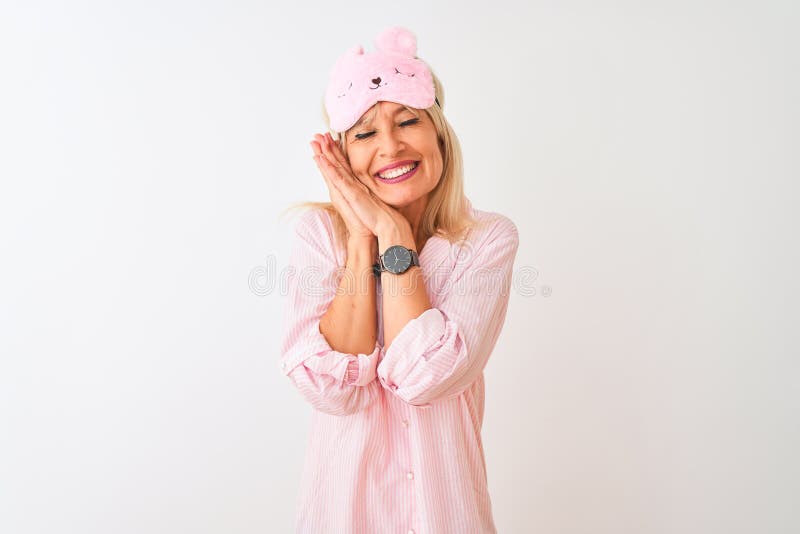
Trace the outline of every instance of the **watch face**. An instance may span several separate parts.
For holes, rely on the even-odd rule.
[[[412,261],[410,251],[404,247],[399,245],[395,245],[388,248],[383,255],[383,262],[387,270],[395,274],[400,274],[406,271],[411,265]]]

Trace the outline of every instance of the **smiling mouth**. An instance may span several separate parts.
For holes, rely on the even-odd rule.
[[[402,181],[409,178],[416,173],[419,167],[420,163],[419,161],[415,161],[411,169],[405,173],[401,175],[390,178],[385,178],[380,176],[380,174],[376,174],[375,177],[377,180],[383,183],[394,183]]]

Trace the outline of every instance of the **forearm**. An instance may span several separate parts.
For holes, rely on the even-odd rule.
[[[399,275],[387,272],[381,272],[383,318],[384,350],[388,350],[393,340],[403,327],[411,320],[416,318],[431,307],[424,281],[421,268],[417,266],[411,266],[407,271]],[[381,254],[389,247],[393,245],[401,245],[413,250],[417,249],[409,228],[390,228],[389,230],[381,231],[378,236],[378,249]]]
[[[347,246],[347,259],[345,269],[340,281],[336,295],[320,322],[320,331],[334,350],[350,354],[371,354],[376,346],[377,334],[376,282],[371,269],[377,255],[377,243],[374,238],[370,240],[351,240]]]

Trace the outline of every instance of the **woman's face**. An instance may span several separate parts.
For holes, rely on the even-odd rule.
[[[417,110],[417,116],[400,104],[386,101],[381,101],[364,113],[358,123],[345,133],[348,160],[355,176],[386,204],[396,208],[404,207],[428,195],[437,185],[443,170],[443,161],[435,126],[425,110]],[[400,163],[394,170],[408,168],[407,164],[417,164],[408,178],[399,180],[385,175],[391,171],[382,169]],[[360,122],[371,117],[371,121],[365,124]]]

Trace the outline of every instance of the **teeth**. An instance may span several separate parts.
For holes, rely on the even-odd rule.
[[[416,163],[393,169],[384,173],[379,173],[379,176],[383,178],[390,179],[397,177],[406,173],[413,169],[416,165]]]

